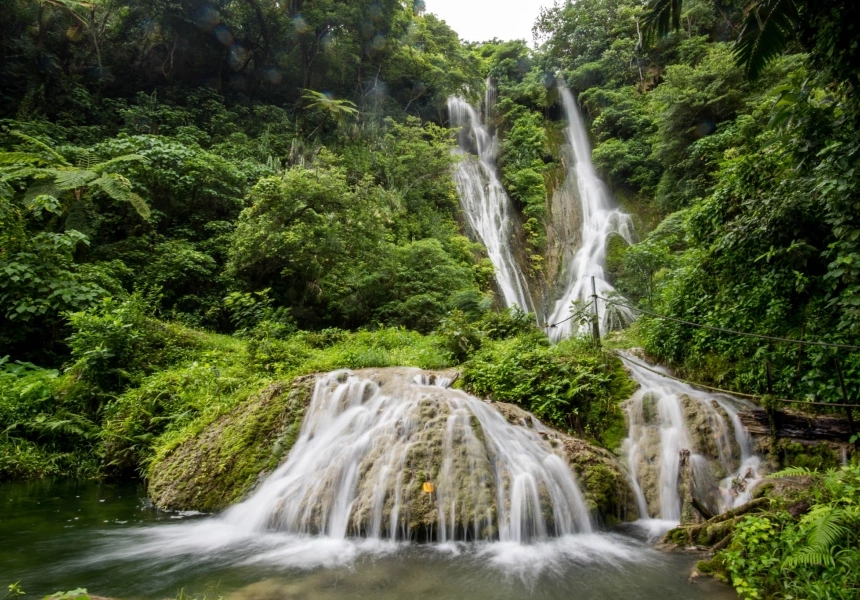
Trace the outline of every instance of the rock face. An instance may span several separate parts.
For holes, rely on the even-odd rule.
[[[516,405],[481,401],[456,390],[445,389],[457,374],[393,368],[302,377],[289,384],[273,385],[156,460],[150,470],[149,494],[161,508],[215,511],[247,498],[230,516],[243,511],[260,526],[300,532],[406,539],[527,539],[589,529],[594,516],[607,523],[638,518],[626,472],[612,453],[548,428]]]
[[[298,436],[303,416],[311,398],[315,380],[314,375],[296,378],[291,384],[279,383],[269,386],[240,406],[219,418],[196,436],[181,443],[163,456],[156,457],[149,471],[148,495],[158,508],[177,510],[197,510],[207,512],[220,510],[239,500],[286,456]]]

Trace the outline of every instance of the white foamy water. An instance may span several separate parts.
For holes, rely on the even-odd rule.
[[[359,372],[338,371],[319,377],[300,435],[286,462],[270,475],[250,498],[226,511],[223,520],[244,531],[275,531],[340,539],[356,536],[388,540],[430,538],[441,542],[466,539],[530,542],[592,530],[591,522],[576,480],[568,465],[534,429],[511,425],[490,405],[463,392],[446,388],[446,377],[423,377],[419,369],[406,368]],[[430,530],[414,531],[410,526],[417,511],[425,511],[424,521],[431,521]],[[435,488],[429,496],[421,489],[428,480]],[[428,501],[434,514],[426,516]]]
[[[461,156],[453,175],[464,216],[472,233],[478,237],[485,247],[494,267],[496,280],[506,306],[511,307],[515,305],[528,312],[534,312],[526,280],[515,260],[512,248],[516,234],[513,205],[497,175],[496,160],[499,142],[484,124],[478,111],[461,98],[452,96],[447,102],[452,126],[461,127],[459,137],[460,147],[457,153]],[[495,90],[488,80],[485,98],[485,114],[495,100]]]
[[[571,92],[559,80],[559,87],[568,124],[565,130],[565,138],[571,152],[572,164],[567,164],[567,179],[557,193],[561,195],[561,202],[553,202],[563,214],[555,215],[555,219],[580,222],[579,237],[575,252],[572,239],[562,257],[562,294],[555,303],[549,323],[559,323],[569,318],[572,301],[592,302],[591,278],[594,277],[596,291],[599,296],[605,297],[614,292],[614,288],[605,278],[604,268],[609,237],[614,234],[619,235],[629,244],[634,241],[634,230],[629,215],[616,208],[609,191],[597,175],[591,160],[591,149],[586,128]],[[628,308],[615,305],[609,307],[601,300],[597,301],[601,319],[600,326],[603,332],[622,327],[634,319]],[[552,339],[559,340],[570,336],[577,326],[570,320],[549,330]]]
[[[754,488],[760,481],[760,458],[753,454],[750,437],[740,421],[738,411],[753,407],[749,402],[728,395],[707,393],[686,384],[659,375],[640,367],[630,355],[620,354],[626,366],[640,387],[628,404],[629,433],[625,443],[629,476],[635,494],[640,515],[676,522],[681,518],[681,499],[679,495],[679,475],[682,452],[688,452],[694,485],[701,497],[709,499],[715,512],[721,512],[748,502]],[[689,418],[692,413],[701,424],[710,439],[693,438]],[[646,499],[643,482],[657,478],[657,493]],[[707,442],[709,455],[715,455],[716,461],[702,453],[706,448],[696,447]],[[714,462],[718,466],[717,473],[722,473],[723,477],[716,476]],[[652,369],[667,372],[657,366]]]

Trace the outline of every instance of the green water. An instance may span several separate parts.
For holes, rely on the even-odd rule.
[[[0,485],[0,586],[19,581],[30,598],[81,586],[98,595],[120,598],[162,599],[180,594],[259,600],[292,598],[329,599],[473,598],[478,599],[563,599],[688,600],[692,598],[736,599],[731,589],[709,580],[688,584],[688,577],[697,556],[659,553],[629,532],[572,537],[552,543],[530,546],[487,544],[416,545],[290,537],[279,534],[251,534],[233,531],[218,518],[161,512],[149,506],[139,485],[39,481]]]

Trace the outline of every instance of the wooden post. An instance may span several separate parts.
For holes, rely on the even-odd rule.
[[[766,370],[767,386],[768,394],[773,395],[773,387],[772,374],[771,365],[770,361],[766,361],[765,366],[766,366]]]
[[[842,394],[843,401],[846,405],[850,404],[844,380],[840,362],[838,357],[833,357]],[[849,432],[850,437],[854,435],[854,428],[852,410],[851,406],[846,406],[845,409],[848,420]]]
[[[594,318],[592,326],[594,342],[596,346],[600,346],[599,314],[598,308],[596,287],[595,278],[593,275],[591,278],[592,293],[593,301]]]

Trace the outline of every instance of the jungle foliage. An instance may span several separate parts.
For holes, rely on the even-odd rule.
[[[0,479],[62,474],[128,476],[143,472],[154,454],[225,413],[271,382],[331,368],[407,364],[429,368],[459,365],[468,390],[521,404],[555,425],[614,447],[621,434],[618,400],[629,391],[617,362],[578,339],[550,346],[530,315],[503,310],[494,296],[492,264],[464,232],[451,172],[455,133],[446,127],[446,98],[457,93],[477,104],[488,80],[495,94],[486,120],[500,134],[499,175],[521,214],[526,244],[523,262],[534,282],[542,284],[548,258],[549,198],[563,177],[565,161],[558,87],[562,79],[577,98],[592,133],[594,163],[639,228],[639,244],[611,240],[607,272],[617,288],[635,307],[689,321],[768,335],[860,344],[860,200],[857,15],[856,3],[797,0],[576,0],[546,8],[535,25],[536,48],[522,41],[463,43],[449,27],[412,0],[215,0],[9,1],[0,20],[0,394]],[[839,358],[851,400],[860,392],[860,354],[767,342],[642,317],[636,327],[649,354],[698,379],[749,392],[766,392],[765,364],[772,364],[774,394],[834,403],[842,399],[834,359]],[[738,562],[737,575],[763,595],[771,585]],[[738,556],[763,555],[753,532]]]

